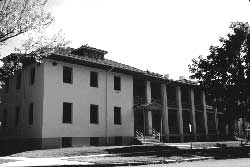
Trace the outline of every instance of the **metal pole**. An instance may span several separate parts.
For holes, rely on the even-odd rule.
[[[143,117],[144,121],[143,128],[144,128],[143,133],[143,139],[145,143],[145,110],[143,108]]]

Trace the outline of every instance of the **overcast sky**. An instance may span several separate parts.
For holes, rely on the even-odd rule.
[[[224,36],[229,32],[229,28],[230,22],[237,21],[250,21],[250,2],[247,0],[49,0],[49,6],[55,17],[56,21],[54,26],[62,29],[65,34],[67,39],[72,40],[70,46],[74,47],[78,47],[85,44],[108,51],[106,58],[110,59],[142,69],[164,74],[170,74],[170,78],[176,79],[183,74],[187,79],[189,75],[188,66],[191,62],[192,58],[196,58],[200,55],[207,56],[210,45],[217,45],[219,37]],[[9,53],[17,41],[12,39],[7,46],[2,47],[2,55]]]

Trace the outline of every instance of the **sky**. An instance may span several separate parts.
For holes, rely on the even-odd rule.
[[[106,58],[141,69],[163,74],[169,74],[171,79],[178,79],[180,75],[188,79],[189,75],[188,65],[191,64],[191,60],[201,55],[206,56],[209,54],[209,46],[219,44],[219,37],[225,37],[229,30],[230,23],[236,21],[250,22],[250,4],[249,0],[155,0],[48,0],[48,8],[55,17],[54,29],[62,29],[66,38],[71,41],[70,46],[76,48],[86,44],[96,48],[108,51]],[[11,52],[13,48],[19,41],[13,38],[4,48],[0,48],[3,56]]]

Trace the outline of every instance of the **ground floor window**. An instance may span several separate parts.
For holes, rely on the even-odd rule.
[[[62,137],[62,147],[72,147],[72,137]]]
[[[97,137],[90,137],[90,146],[98,146],[99,144],[99,138]]]

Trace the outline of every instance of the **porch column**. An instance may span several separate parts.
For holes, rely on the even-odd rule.
[[[162,124],[163,136],[163,140],[164,142],[168,142],[169,140],[169,132],[168,117],[168,111],[167,96],[167,91],[166,86],[165,84],[161,84],[161,88],[162,102],[162,107],[163,105],[162,112]]]
[[[206,103],[205,93],[206,92],[202,91],[202,96],[203,110],[203,114],[204,126],[205,130],[206,140],[208,139],[208,131],[207,118]]]
[[[215,124],[216,133],[217,139],[219,137],[219,133],[218,122],[218,113],[217,115],[218,111],[216,107],[214,110],[214,114]]]
[[[191,87],[190,92],[191,107],[191,118],[192,130],[192,134],[194,138],[194,142],[195,141],[197,140],[196,136],[197,138],[196,133],[196,123],[195,110],[194,95],[194,91]]]
[[[146,111],[145,115],[146,123],[145,128],[146,126],[146,134],[147,134],[151,135],[152,133],[152,112],[150,111]],[[145,81],[145,93],[147,101],[147,103],[151,103],[151,86],[150,81]]]
[[[177,99],[177,105],[178,109],[177,114],[178,127],[179,127],[180,138],[181,142],[184,142],[183,127],[183,123],[182,110],[181,95],[181,89],[178,85],[176,88],[177,97],[176,95]]]

